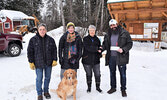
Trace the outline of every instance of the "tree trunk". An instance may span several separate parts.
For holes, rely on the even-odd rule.
[[[102,4],[101,15],[101,22],[100,31],[99,35],[102,35],[103,29],[103,21],[104,17],[103,19],[104,6],[104,0],[101,0]]]
[[[87,5],[88,3],[88,23],[91,23],[92,18],[91,15],[91,0],[88,0]]]
[[[97,15],[95,25],[97,27],[99,17],[101,6],[101,1],[98,8]]]
[[[60,10],[61,16],[63,27],[64,34],[66,31],[65,21],[64,17],[63,4],[63,0],[60,0]]]
[[[70,8],[70,20],[73,21],[73,7],[72,9],[73,2],[72,4],[73,0],[70,0],[70,6],[69,4]]]

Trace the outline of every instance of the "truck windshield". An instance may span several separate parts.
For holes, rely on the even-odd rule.
[[[29,20],[31,28],[32,27],[36,26],[35,25],[34,20]]]
[[[23,20],[22,23],[22,25],[29,25],[29,20]]]

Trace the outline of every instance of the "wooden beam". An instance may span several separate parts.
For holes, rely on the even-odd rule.
[[[150,21],[152,18],[152,12],[150,12]]]
[[[160,20],[129,20],[123,21],[121,22],[128,23],[153,23],[166,22],[166,20],[162,20],[164,19]]]
[[[149,1],[150,7],[149,7],[151,10],[152,6],[152,0]]]
[[[119,19],[118,14],[115,14],[115,21],[116,19],[119,24]]]
[[[136,20],[139,20],[139,14],[137,13],[134,15],[136,16]]]
[[[135,11],[136,10],[138,9],[137,4],[137,2],[134,2]],[[139,14],[137,13],[135,14],[136,20],[139,20]]]
[[[134,6],[136,10],[138,9],[137,4],[137,2],[134,2]]]
[[[160,22],[159,25],[159,29],[158,36],[158,40],[161,41],[161,37],[162,27],[162,22]]]
[[[111,7],[110,4],[107,4],[108,9],[110,14],[111,15],[112,15],[111,11]],[[113,16],[111,16],[111,17],[112,17]]]
[[[123,13],[137,13],[135,12],[139,13],[143,13],[156,12],[166,12],[167,10],[166,8],[151,8],[153,9],[144,8],[144,9],[130,10],[117,10],[111,11],[112,14]]]
[[[126,14],[124,14],[123,17],[124,20],[126,20]]]
[[[167,14],[164,12],[161,13],[166,17],[167,17]]]
[[[120,18],[121,21],[125,21],[126,19],[126,14],[122,14]]]
[[[124,6],[123,3],[120,3],[121,7],[121,10],[124,10]]]

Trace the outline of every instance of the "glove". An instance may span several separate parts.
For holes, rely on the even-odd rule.
[[[30,65],[30,67],[33,71],[35,68],[35,67],[34,63],[29,63]]]
[[[53,60],[52,65],[52,67],[57,65],[57,61]]]

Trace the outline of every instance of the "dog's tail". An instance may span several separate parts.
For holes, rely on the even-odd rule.
[[[51,92],[56,93],[57,93],[56,90],[57,89],[50,89]]]

